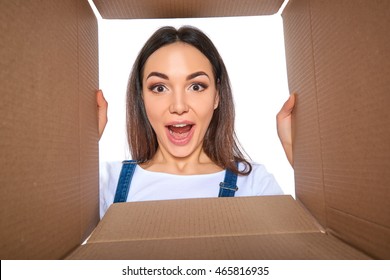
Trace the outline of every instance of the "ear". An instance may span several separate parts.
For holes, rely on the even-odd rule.
[[[214,104],[214,110],[218,108],[219,104],[219,92],[217,89],[216,92]]]

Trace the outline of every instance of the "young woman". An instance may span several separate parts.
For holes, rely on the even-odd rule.
[[[164,27],[156,31],[146,43],[135,61],[129,81],[127,93],[127,126],[128,140],[133,160],[120,163],[110,163],[101,168],[101,217],[110,205],[116,202],[230,196],[277,195],[283,193],[272,175],[268,173],[263,165],[252,163],[245,157],[236,138],[234,130],[234,104],[228,74],[222,59],[214,45],[206,35],[196,28],[186,26],[177,30],[172,27]],[[291,135],[291,113],[296,99],[293,94],[277,116],[278,134],[291,164],[292,162]],[[102,134],[107,121],[107,103],[99,90],[97,95],[98,107],[99,133]]]

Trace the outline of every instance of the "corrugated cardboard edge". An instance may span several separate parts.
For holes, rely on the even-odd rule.
[[[159,18],[183,18],[206,17],[220,17],[243,16],[269,15],[277,13],[284,0],[264,0],[260,1],[256,0],[239,1],[221,0],[217,1],[203,0],[188,0],[184,1],[178,0],[145,0],[141,1],[135,0],[114,0],[108,1],[94,0],[95,5],[104,19],[136,19]]]

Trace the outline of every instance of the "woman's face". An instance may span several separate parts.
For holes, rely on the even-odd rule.
[[[214,111],[217,107],[219,99],[211,64],[203,54],[193,46],[181,42],[177,42],[160,48],[151,55],[146,62],[143,75],[143,97],[147,116],[157,136],[160,150],[176,158],[186,158],[197,152],[202,152],[203,141]]]

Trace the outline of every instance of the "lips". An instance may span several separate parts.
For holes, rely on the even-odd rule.
[[[171,142],[176,145],[183,146],[181,145],[186,145],[191,139],[193,135],[195,125],[193,123],[189,122],[174,122],[176,123],[171,123],[167,125],[166,126],[168,137]]]

